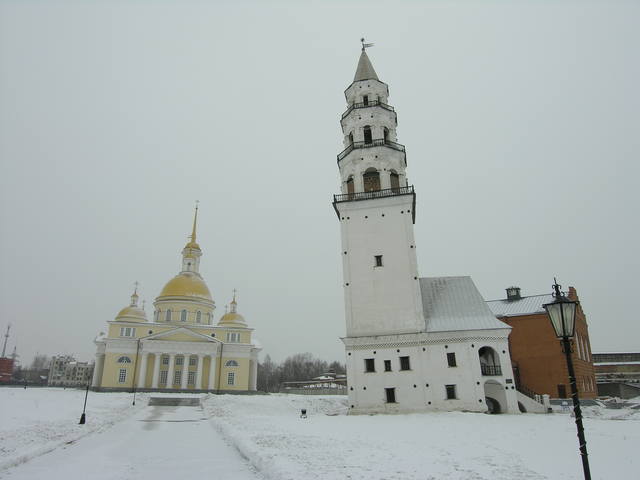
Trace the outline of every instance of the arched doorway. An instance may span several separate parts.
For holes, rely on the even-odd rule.
[[[364,138],[364,143],[367,144],[371,144],[372,142],[372,132],[371,127],[367,125],[363,128]]]
[[[502,375],[500,362],[498,353],[491,347],[487,346],[483,346],[478,351],[481,370],[482,375],[493,376],[500,376]]]
[[[504,387],[496,380],[487,380],[484,385],[485,400],[487,407],[488,413],[495,414],[503,413],[507,411],[507,400]]]
[[[370,168],[365,171],[363,176],[364,190],[366,192],[376,191],[380,190],[380,175],[378,171],[374,168]]]

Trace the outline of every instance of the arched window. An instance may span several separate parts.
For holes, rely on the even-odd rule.
[[[181,312],[181,322],[186,322],[187,320],[187,310],[185,309],[184,308]]]
[[[131,359],[129,357],[125,356],[122,356],[118,358],[117,363],[132,363]]]
[[[165,320],[166,322],[170,322],[171,320],[171,311],[172,310],[168,309],[165,314]]]
[[[227,367],[235,367],[239,366],[238,362],[234,360],[230,360],[225,363],[226,368]]]
[[[399,181],[399,176],[395,171],[391,171],[390,176],[390,187],[393,189],[399,189],[400,186]]]
[[[213,313],[212,315],[212,313],[208,313],[207,316],[207,324],[212,324]]]
[[[386,127],[384,127],[383,132],[383,138],[385,145],[388,142],[389,138],[388,139],[389,131]]]
[[[364,143],[367,144],[371,144],[372,142],[372,134],[371,127],[367,125],[368,126],[364,126],[363,130],[364,134]]]
[[[348,136],[349,140],[349,144],[352,145],[353,145],[354,142],[353,137],[353,132],[350,132]]]
[[[380,176],[378,171],[374,168],[370,168],[365,171],[363,176],[364,190],[366,192],[376,191],[380,190]]]
[[[201,319],[202,315],[201,311],[197,311],[196,314],[196,323],[201,323]]]
[[[348,194],[353,194],[354,192],[354,181],[353,177],[349,177],[349,178],[346,183],[346,189]]]
[[[159,321],[160,315],[160,310],[158,310],[155,312],[155,316],[154,321],[157,322]]]
[[[364,106],[368,106],[369,104],[369,99],[368,95],[364,95],[363,98],[363,104]]]

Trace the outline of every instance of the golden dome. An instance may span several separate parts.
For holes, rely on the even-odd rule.
[[[229,312],[222,316],[217,325],[239,324],[246,327],[246,322],[243,316],[235,312]]]
[[[196,249],[200,250],[200,248],[199,244],[193,241],[190,241],[190,242],[186,244],[185,249]]]
[[[116,316],[115,320],[129,321],[134,322],[146,322],[147,320],[144,310],[135,305],[131,305],[122,309]]]
[[[199,275],[192,272],[182,272],[170,280],[163,288],[158,298],[174,296],[187,297],[194,297],[211,301],[213,301],[209,290],[205,282]]]

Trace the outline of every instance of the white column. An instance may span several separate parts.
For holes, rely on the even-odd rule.
[[[169,368],[168,372],[166,388],[169,389],[173,388],[173,381],[175,366],[175,353],[171,353],[170,355],[169,353]]]
[[[186,354],[183,354],[183,364],[182,368],[181,385],[181,389],[186,390],[187,388],[188,382],[187,384],[188,378],[188,370],[190,358],[190,355]]]
[[[195,389],[199,389],[198,390],[203,388],[202,384],[203,362],[203,356],[202,354],[198,354],[197,359],[196,380]]]
[[[101,383],[102,376],[104,364],[105,356],[104,354],[97,354],[96,357],[96,362],[95,362],[93,375],[92,384],[93,387],[99,387]]]
[[[142,355],[142,359],[139,373],[138,374],[138,383],[137,388],[145,388],[146,381],[147,365],[148,358],[149,352],[144,352]]]
[[[216,371],[216,355],[212,354],[210,358],[211,358],[209,377],[208,389],[213,391],[216,387],[215,383]]]
[[[250,362],[250,369],[251,367],[250,376],[250,381],[249,390],[252,391],[256,391],[257,389],[257,363],[258,365],[257,359],[252,359]]]
[[[154,366],[152,384],[152,388],[156,389],[158,388],[160,371],[161,357],[161,353],[154,353]]]

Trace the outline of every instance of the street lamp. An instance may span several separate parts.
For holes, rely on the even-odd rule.
[[[566,360],[573,403],[574,409],[575,420],[579,442],[585,480],[591,480],[586,443],[582,421],[582,417],[578,394],[574,369],[571,354],[571,346],[570,339],[574,336],[575,330],[575,315],[578,302],[569,300],[560,290],[560,287],[554,277],[554,301],[543,305],[550,319],[556,335],[561,341]]]

